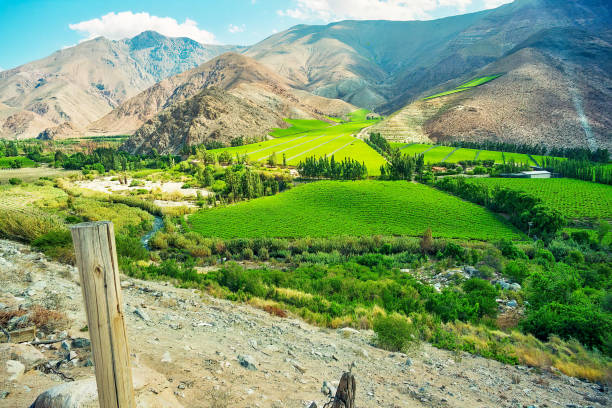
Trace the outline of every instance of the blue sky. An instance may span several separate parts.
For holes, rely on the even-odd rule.
[[[8,69],[48,55],[54,51],[100,35],[113,39],[129,37],[147,29],[154,29],[170,36],[186,36],[202,42],[213,43],[251,45],[276,32],[281,31],[297,24],[323,24],[344,19],[381,19],[402,20],[431,19],[496,7],[512,0],[284,0],[103,0],[0,0],[0,69]]]

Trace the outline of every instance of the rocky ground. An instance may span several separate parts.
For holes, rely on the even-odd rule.
[[[612,403],[612,394],[599,386],[564,376],[518,366],[514,367],[466,354],[458,355],[423,345],[407,354],[386,352],[371,346],[373,332],[348,329],[332,330],[313,327],[297,319],[276,317],[249,306],[212,298],[195,291],[176,288],[166,282],[147,282],[125,278],[122,283],[139,407],[309,407],[314,400],[319,408],[327,399],[324,394],[336,385],[342,373],[351,366],[357,380],[357,407],[602,407]],[[0,312],[35,304],[62,309],[71,320],[68,329],[39,333],[39,340],[66,339],[49,345],[26,346],[0,345],[0,407],[28,407],[44,391],[55,386],[55,393],[46,393],[47,401],[63,393],[78,393],[85,400],[95,393],[90,351],[86,339],[88,333],[81,330],[86,324],[77,272],[73,267],[49,261],[41,254],[19,244],[0,240]],[[36,408],[51,406],[40,398]],[[84,402],[62,407],[92,406]],[[81,381],[71,382],[68,377]]]

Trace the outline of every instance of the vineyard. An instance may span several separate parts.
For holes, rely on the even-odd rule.
[[[501,74],[497,74],[499,75],[494,75],[477,78],[471,80],[465,83],[454,89],[436,94],[428,97],[424,98],[424,100],[428,100],[444,96],[461,92],[471,89],[484,84],[493,80],[501,76]]]
[[[416,154],[423,154],[426,163],[431,164],[442,162],[455,163],[472,160],[492,160],[497,164],[509,163],[511,161],[518,163],[525,163],[532,166],[540,165],[539,161],[543,156],[537,156],[538,163],[532,159],[526,154],[464,148],[456,148],[447,146],[424,144],[411,144],[393,143],[392,146],[400,149],[403,154],[413,155]]]
[[[286,164],[295,166],[308,157],[321,157],[334,155],[336,160],[340,161],[346,158],[351,158],[365,163],[369,175],[375,176],[380,174],[380,166],[385,163],[385,159],[363,141],[351,135],[358,133],[362,128],[372,125],[375,121],[361,121],[331,124],[315,120],[287,120],[293,126],[286,129],[277,129],[270,133],[274,139],[242,146],[211,150],[215,153],[226,151],[232,154],[247,155],[250,161],[263,163],[271,156],[276,156],[276,163],[282,163],[284,155]]]
[[[513,227],[482,208],[426,186],[404,182],[361,181],[353,182],[322,181],[303,185],[278,195],[240,203],[233,206],[203,210],[190,217],[189,221],[193,230],[210,237],[231,238],[281,237],[329,237],[341,235],[364,236],[377,234],[417,236],[430,227],[436,237],[490,240],[505,238],[518,239],[522,235]]]
[[[612,186],[572,179],[515,179],[493,178],[469,179],[470,182],[486,184],[490,186],[500,186],[523,191],[540,198],[547,205],[560,211],[568,218],[583,218],[592,219],[597,218],[612,219]]]

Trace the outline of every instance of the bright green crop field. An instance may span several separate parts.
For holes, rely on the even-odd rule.
[[[444,159],[456,150],[456,147],[441,146],[436,146],[436,147],[428,151],[424,154],[424,160],[426,164],[440,163],[446,160]],[[449,160],[453,157],[450,155]]]
[[[525,163],[530,166],[538,164],[535,161],[531,160],[529,156],[527,154],[517,153],[504,152],[504,158],[506,163],[508,163],[513,160],[516,163]]]
[[[190,217],[189,221],[193,230],[209,237],[231,238],[282,237],[290,238],[307,237],[328,237],[341,235],[362,236],[379,234],[390,235],[419,236],[426,228],[431,228],[434,236],[439,237],[484,240],[494,240],[503,238],[520,239],[523,235],[508,223],[485,209],[424,185],[399,181],[357,181],[353,182],[321,181],[302,185],[286,192],[225,207],[201,210]]]
[[[503,164],[504,160],[502,152],[498,151],[493,151],[481,150],[477,157],[477,160],[481,161],[488,160],[492,160],[497,164]]]
[[[285,121],[291,125],[289,128],[279,128],[273,129],[270,133],[271,136],[276,137],[280,137],[302,133],[314,130],[326,128],[330,126],[330,123],[314,119],[285,119]]]
[[[454,89],[436,94],[428,97],[424,98],[424,100],[428,100],[452,94],[465,91],[484,84],[493,80],[501,76],[501,74],[497,75],[494,75],[477,78],[471,80],[465,83]]]
[[[562,212],[566,217],[574,219],[580,218],[593,219],[597,218],[612,219],[612,186],[567,178],[541,179],[517,179],[495,178],[476,178],[468,180],[471,182],[482,183],[491,186],[500,186],[523,191],[542,199],[544,203]]]
[[[453,153],[452,156],[447,159],[448,162],[455,162],[475,160],[476,154],[480,151],[476,149],[472,149],[462,148]]]
[[[297,165],[308,157],[314,156],[321,157],[334,155],[336,160],[341,160],[345,158],[351,158],[365,163],[368,169],[368,174],[372,176],[380,175],[380,166],[386,163],[383,157],[363,141],[352,136],[357,133],[363,128],[372,125],[376,120],[332,124],[314,120],[287,120],[301,130],[295,134],[286,133],[286,135],[269,140],[248,145],[211,150],[215,153],[227,151],[232,154],[247,155],[251,161],[265,162],[272,155],[276,155],[277,163],[281,163],[285,154],[287,165]],[[292,128],[280,130],[288,132]]]

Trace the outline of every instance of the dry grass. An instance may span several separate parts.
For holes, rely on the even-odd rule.
[[[66,315],[58,311],[47,309],[41,306],[36,305],[28,310],[13,310],[0,312],[0,324],[5,327],[12,318],[23,316],[27,314],[29,317],[27,321],[15,328],[24,328],[33,324],[39,329],[47,333],[64,329],[69,325],[69,320]]]
[[[563,361],[558,360],[554,363],[554,367],[563,373],[569,376],[583,379],[588,380],[592,382],[596,382],[603,381],[608,376],[610,376],[609,370],[607,374],[604,370],[599,368],[591,366],[587,366],[573,362]]]

